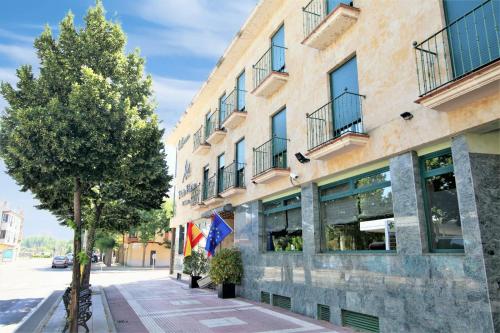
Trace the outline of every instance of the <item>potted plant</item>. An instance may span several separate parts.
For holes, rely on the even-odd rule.
[[[191,255],[184,258],[183,272],[190,275],[190,288],[198,288],[198,280],[201,279],[201,275],[207,273],[208,269],[208,260],[202,252],[192,251]]]
[[[240,284],[243,273],[243,266],[240,251],[234,248],[226,248],[218,251],[211,261],[210,266],[209,275],[213,283],[217,284],[218,296],[220,298],[235,298],[235,285]]]

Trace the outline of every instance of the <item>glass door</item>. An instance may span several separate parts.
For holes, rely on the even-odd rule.
[[[245,110],[245,71],[238,76],[236,90],[237,88],[237,108],[240,112]]]
[[[225,101],[226,97],[226,93],[224,93],[219,99],[219,113],[218,124],[217,128],[218,130],[221,126],[222,128],[222,124],[225,119],[226,113],[226,105]]]
[[[287,168],[287,160],[286,156],[287,150],[286,140],[287,136],[286,125],[286,109],[284,109],[272,117],[272,167],[277,168]]]
[[[330,82],[332,102],[331,104],[333,116],[333,136],[336,137],[346,132],[361,132],[361,112],[358,91],[358,77],[356,57],[353,57],[348,61],[330,74]]]
[[[272,71],[281,72],[285,72],[285,37],[284,24],[278,30],[271,38],[271,62]]]
[[[244,180],[245,158],[245,141],[246,140],[242,139],[236,144],[236,163],[235,167],[236,171],[236,187],[244,187]]]
[[[208,196],[208,184],[209,174],[209,170],[208,166],[205,166],[203,170],[203,177],[202,200],[205,200]]]
[[[218,156],[217,177],[217,193],[219,193],[223,191],[224,187],[224,167],[225,165],[224,154],[220,154],[222,155]]]

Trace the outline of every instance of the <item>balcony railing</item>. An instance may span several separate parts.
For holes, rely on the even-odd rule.
[[[287,143],[288,139],[284,138],[274,137],[260,146],[253,149],[254,160],[253,158],[254,166],[253,171],[255,176],[274,168],[278,168],[283,169],[287,168]]]
[[[477,7],[451,23],[447,26],[420,43],[414,42],[415,55],[420,96],[423,96],[488,64],[498,60],[500,56],[499,20],[500,6],[498,1],[487,0]]]
[[[217,109],[207,118],[205,126],[206,130],[205,131],[205,139],[206,139],[217,130],[221,129],[220,125],[219,116],[219,110]]]
[[[244,111],[245,107],[245,91],[243,90],[239,90],[235,88],[226,98],[224,101],[225,111],[224,117],[221,122],[223,122],[235,111],[240,111],[240,112]]]
[[[254,88],[258,87],[272,72],[277,72],[286,73],[285,60],[285,54],[286,48],[281,46],[276,45],[272,45],[257,62],[253,67],[254,73],[253,77],[254,81]]]
[[[203,185],[203,201],[214,198],[218,195],[217,190],[217,174],[215,174],[209,178],[208,179]]]
[[[193,189],[191,193],[191,205],[193,206],[201,203],[202,202],[201,197],[201,191],[202,187],[200,183],[193,188]]]
[[[205,139],[203,135],[203,126],[202,126],[194,133],[193,138],[193,151],[195,151],[200,145],[205,144]]]
[[[234,162],[224,168],[223,173],[223,181],[222,192],[230,188],[245,188],[245,164],[243,163]]]
[[[343,133],[363,133],[362,108],[362,100],[365,96],[346,91],[311,114],[307,114],[308,148],[310,150],[341,136]]]
[[[308,37],[316,28],[326,17],[334,8],[329,8],[327,2],[329,0],[311,0],[303,9],[303,22],[304,38]],[[335,3],[331,2],[331,6],[338,5],[341,3],[346,3],[346,1],[336,0]]]

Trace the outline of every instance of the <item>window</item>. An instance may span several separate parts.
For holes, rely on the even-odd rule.
[[[386,168],[321,187],[320,192],[321,223],[324,243],[323,248],[327,251],[387,251],[396,250],[396,237],[393,217],[392,194],[389,170]]]
[[[358,80],[357,61],[355,56],[341,66],[330,73],[330,92],[332,100],[332,108],[333,136],[337,137],[347,132],[353,132],[358,133],[362,132],[362,127],[361,106],[359,94]]]
[[[236,143],[236,175],[237,173],[236,182],[236,187],[244,187],[245,185],[244,173],[245,167],[245,142],[244,138],[242,139]]]
[[[226,97],[226,93],[224,93],[219,99],[219,113],[218,118],[219,116],[218,123],[221,124],[223,122],[226,116],[226,102],[225,104]]]
[[[287,139],[286,116],[286,109],[284,109],[275,114],[272,118],[272,155],[273,155],[272,159],[273,163],[272,167],[277,168],[287,168],[287,144],[286,139]]]
[[[422,156],[420,159],[420,166],[423,179],[423,183],[424,201],[429,232],[429,239],[431,251],[437,251],[441,250],[450,251],[463,251],[464,247],[458,203],[452,156],[450,148],[445,150]]]
[[[223,180],[225,162],[224,159],[224,154],[222,154],[218,157],[217,162],[218,160],[217,171],[217,193],[219,193],[223,191],[224,187]]]
[[[302,251],[303,244],[302,235],[302,223],[300,193],[292,196],[266,203],[263,204],[264,216],[264,234],[266,235],[267,251]]]
[[[6,213],[2,213],[2,222],[7,223],[9,219],[9,215]]]
[[[6,230],[0,230],[0,239],[4,239],[6,235]]]
[[[350,4],[350,1],[344,0],[326,0],[327,4],[327,14],[331,12],[338,6],[342,3],[348,5]]]
[[[240,112],[245,110],[245,73],[244,71],[238,76],[236,84],[237,94],[237,108]]]
[[[178,254],[183,254],[184,240],[184,226],[179,226],[179,239],[178,250]]]
[[[202,196],[202,200],[205,200],[208,196],[208,189],[209,171],[209,167],[207,166],[205,166],[203,170],[203,177]]]
[[[271,38],[271,51],[272,71],[279,72],[285,72],[286,68],[285,63],[285,34],[284,25],[282,25]]]

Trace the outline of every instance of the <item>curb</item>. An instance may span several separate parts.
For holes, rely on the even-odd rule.
[[[115,333],[117,332],[116,327],[114,323],[113,317],[112,317],[108,302],[107,301],[107,297],[106,297],[104,289],[100,286],[99,286],[101,297],[102,302],[107,322],[108,325],[108,329],[110,333]]]
[[[22,321],[15,331],[17,333],[22,333],[27,332],[31,333],[34,332],[36,333],[41,332],[54,313],[62,299],[63,291],[59,290],[53,292],[38,305],[25,320]],[[37,316],[41,316],[41,318],[36,318]]]

